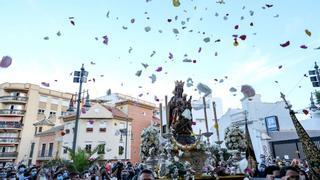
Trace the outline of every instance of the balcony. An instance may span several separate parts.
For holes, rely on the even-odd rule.
[[[38,156],[37,160],[48,160],[53,159],[53,151],[47,151],[49,150],[45,151],[40,151],[38,152]]]
[[[25,110],[11,109],[0,109],[0,116],[24,116],[25,112]]]
[[[0,144],[18,144],[20,142],[20,138],[16,137],[0,137]]]
[[[18,153],[19,152],[0,152],[0,159],[15,159],[17,157]]]
[[[0,99],[0,103],[16,103],[25,104],[27,102],[28,98],[29,97],[19,96],[1,96]]]
[[[23,126],[23,124],[19,122],[9,122],[5,121],[7,122],[0,122],[0,131],[15,130],[21,130]],[[1,140],[1,136],[0,138]]]

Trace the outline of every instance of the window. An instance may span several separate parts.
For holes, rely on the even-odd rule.
[[[43,109],[38,109],[38,114],[44,114],[45,112],[45,110]]]
[[[86,144],[85,149],[87,152],[91,152],[91,146],[92,148],[91,144]]]
[[[86,130],[86,132],[93,132],[93,128],[91,128],[87,127]]]
[[[29,157],[32,158],[35,144],[34,141],[31,145],[31,147]]]
[[[41,157],[44,157],[45,154],[46,144],[42,144],[41,153]]]
[[[99,126],[99,131],[102,132],[106,132],[106,122],[104,121],[105,122],[101,122]]]
[[[65,132],[67,134],[71,133],[70,132],[70,129],[66,129]]]
[[[61,112],[61,116],[65,116],[67,113],[65,112]]]
[[[42,131],[42,127],[39,127],[39,131],[37,132],[41,133]]]
[[[51,110],[49,116],[56,116],[56,112],[52,111]]]
[[[49,146],[48,156],[51,157],[53,152],[53,143],[50,143]]]
[[[119,146],[119,149],[118,154],[121,155],[125,152],[122,151],[124,151],[124,147],[123,146]]]
[[[98,146],[98,150],[97,154],[105,154],[105,144],[101,144]]]
[[[67,148],[63,148],[63,154],[67,154],[68,150],[67,152]]]

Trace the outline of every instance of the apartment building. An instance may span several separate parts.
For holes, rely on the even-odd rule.
[[[68,107],[72,94],[60,92],[41,87],[35,84],[23,83],[4,83],[0,85],[0,163],[12,162],[15,163],[22,162],[25,164],[30,164],[35,151],[36,142],[34,140],[34,136],[35,134],[51,128],[50,126],[35,126],[34,124],[45,119],[50,119],[51,122],[55,124],[60,124],[59,119],[55,117],[65,114]]]

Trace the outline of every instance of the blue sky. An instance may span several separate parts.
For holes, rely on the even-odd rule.
[[[320,2],[311,0],[305,1],[292,0],[272,1],[239,0],[237,1],[225,0],[226,4],[221,5],[210,0],[181,0],[181,7],[173,7],[170,0],[153,0],[147,3],[143,0],[64,1],[34,0],[0,0],[0,56],[10,55],[13,59],[13,65],[6,69],[0,69],[0,82],[27,82],[39,84],[43,82],[49,82],[52,89],[71,92],[77,91],[77,84],[73,84],[70,72],[79,69],[83,62],[91,78],[96,78],[96,83],[90,82],[85,85],[93,97],[102,96],[110,88],[115,92],[120,92],[136,97],[143,92],[142,99],[153,101],[154,94],[163,99],[165,94],[171,96],[175,80],[185,80],[191,76],[195,85],[199,82],[209,85],[213,91],[213,96],[220,97],[223,101],[224,112],[229,107],[240,107],[241,92],[234,96],[229,92],[229,87],[236,87],[239,91],[242,84],[251,84],[260,95],[264,101],[271,102],[280,100],[279,92],[284,91],[296,109],[307,107],[309,100],[310,92],[314,90],[308,78],[303,78],[303,74],[307,73],[319,59],[320,50],[313,49],[320,46],[320,13],[318,9]],[[233,34],[246,35],[246,41],[239,40],[239,46],[233,46]],[[201,97],[193,88],[187,88],[186,92],[196,98]],[[195,59],[198,63],[188,63],[182,62],[186,53],[190,59]],[[157,75],[157,80],[153,85],[148,77],[153,73]],[[279,44],[289,40],[291,45],[283,49]],[[229,77],[222,83],[215,83],[214,78],[223,79],[225,75]],[[102,44],[104,34],[109,37],[109,45]],[[75,26],[71,26],[68,17],[74,17]],[[134,76],[137,70],[143,70],[141,77]],[[305,34],[305,28],[312,32],[311,38]],[[151,65],[145,70],[140,63],[147,63]],[[154,72],[159,65],[163,68],[163,72]],[[180,31],[177,36],[173,33],[172,28],[176,28]],[[271,8],[261,9],[266,4],[274,4]],[[209,36],[211,40],[208,44],[202,40]],[[173,61],[168,58],[169,51],[174,55]],[[147,26],[151,27],[150,33],[143,30]],[[181,21],[185,21],[186,29],[182,29]],[[307,45],[309,49],[301,49],[299,45]],[[55,34],[59,31],[63,34],[59,37]],[[152,51],[157,51],[154,56],[150,57]],[[130,23],[131,18],[135,18],[135,23]],[[221,39],[221,42],[214,43],[215,39]],[[97,65],[91,65],[89,61],[94,61]],[[235,30],[234,25],[239,25],[239,29]],[[278,65],[283,65],[283,69],[278,69]],[[252,17],[249,10],[255,11]],[[50,40],[43,40],[47,35]],[[109,10],[109,18],[105,17]],[[198,53],[199,46],[203,50]],[[228,14],[228,20],[223,19]],[[172,19],[171,24],[166,20]],[[129,28],[124,31],[123,26]],[[254,26],[249,26],[252,21]],[[99,37],[97,42],[94,37]],[[132,51],[128,53],[130,46]],[[242,15],[244,19],[240,20]]]

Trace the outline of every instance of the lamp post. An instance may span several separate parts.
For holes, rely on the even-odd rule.
[[[87,80],[88,73],[89,72],[85,71],[84,64],[82,64],[80,71],[74,71],[74,75],[73,82],[75,83],[79,83],[79,90],[77,102],[76,117],[75,122],[74,135],[73,140],[73,144],[72,149],[75,154],[76,151],[76,144],[77,138],[78,126],[80,114],[80,105],[81,99],[82,83],[85,83]]]

